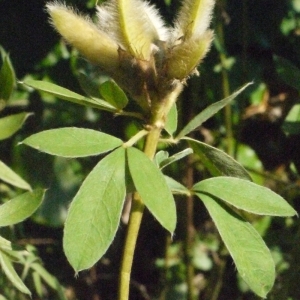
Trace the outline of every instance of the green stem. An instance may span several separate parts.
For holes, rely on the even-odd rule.
[[[129,300],[130,277],[133,260],[134,252],[138,235],[139,230],[142,219],[145,206],[142,201],[138,193],[135,191],[132,201],[132,205],[126,238],[121,268],[120,279],[119,300]],[[146,139],[146,143],[145,145],[144,152],[151,160],[154,157],[159,139],[162,128],[154,127],[149,133]]]
[[[136,191],[133,196],[130,216],[127,231],[124,251],[122,261],[120,275],[119,300],[129,300],[130,284],[130,276],[132,267],[134,252],[142,219],[145,206],[142,201],[139,194]],[[164,127],[166,117],[172,105],[176,100],[182,89],[182,85],[178,85],[175,89],[170,92],[167,97],[162,100],[155,108],[152,112],[152,117],[149,127],[150,129],[145,141],[144,153],[152,160],[156,152],[161,132]],[[138,138],[142,137],[138,133]]]

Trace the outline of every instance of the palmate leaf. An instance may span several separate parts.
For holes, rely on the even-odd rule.
[[[83,157],[102,154],[122,145],[123,142],[119,139],[115,137],[95,130],[71,127],[63,128],[48,130],[35,134],[25,139],[22,143],[23,143],[40,151],[53,155],[65,157]]]
[[[201,158],[201,161],[205,166],[211,174],[213,176],[227,176],[236,177],[252,181],[251,177],[242,165],[241,165],[235,160],[230,156],[224,152],[216,148],[202,142],[187,137],[183,138],[188,141],[189,144],[197,155]]]
[[[248,181],[238,178],[220,176],[204,180],[194,185],[193,190],[200,194],[210,195],[226,202],[238,208],[254,214],[263,215],[281,216],[284,217],[297,215],[297,212],[280,196],[267,188]]]
[[[231,210],[223,203],[212,196],[205,194],[196,192],[196,195],[202,200],[214,222],[219,232],[222,239],[233,259],[240,275],[253,291],[259,296],[265,298],[267,294],[271,289],[274,283],[275,277],[275,265],[269,250],[260,236],[251,225],[237,214]]]
[[[162,173],[157,167],[144,153],[137,149],[131,147],[127,149],[127,155],[130,174],[137,190],[140,195],[142,200],[148,209],[163,227],[173,234],[176,226],[176,209],[174,200],[171,192]]]
[[[119,148],[108,155],[97,164],[84,181],[71,204],[65,224],[63,243],[63,247],[66,255],[70,263],[76,272],[92,267],[104,254],[114,239],[119,224],[126,192],[125,163],[125,148]]]
[[[207,120],[214,115],[220,110],[227,105],[233,100],[252,83],[247,83],[242,87],[238,90],[228,97],[222,100],[212,104],[206,108],[202,111],[189,122],[179,133],[176,138],[178,140],[187,135],[194,130],[200,126]]]
[[[39,91],[46,92],[63,100],[82,105],[112,112],[116,112],[119,110],[110,104],[100,99],[86,97],[71,91],[67,89],[52,83],[44,81],[33,80],[31,79],[27,79],[22,83]]]

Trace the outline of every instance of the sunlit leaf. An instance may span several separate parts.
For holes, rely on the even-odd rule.
[[[16,84],[16,82],[15,73],[9,57],[5,52],[1,46],[0,50],[2,58],[2,67],[0,64],[0,100],[5,100],[5,101],[9,100],[10,97]]]
[[[165,130],[171,135],[175,132],[177,128],[178,118],[178,113],[176,105],[176,103],[174,103],[167,116],[167,118],[165,126]]]
[[[220,110],[227,105],[233,100],[250,85],[253,83],[247,83],[242,87],[238,90],[228,97],[222,100],[212,104],[206,108],[202,111],[189,122],[180,132],[176,138],[176,139],[180,139],[188,134],[200,126],[207,120],[214,115]]]
[[[22,83],[42,92],[46,92],[63,100],[82,105],[99,109],[114,112],[118,110],[105,101],[100,99],[92,98],[85,97],[81,95],[71,91],[67,89],[52,83],[44,81],[33,80],[31,79],[27,79]]]
[[[15,224],[20,222],[24,220],[33,214],[40,205],[43,199],[45,190],[41,189],[35,189],[37,190],[30,191],[20,195],[12,199],[5,203],[0,206],[0,225],[1,227]]]
[[[164,228],[166,228],[172,235],[176,226],[176,210],[174,200],[171,192],[162,173],[157,167],[144,153],[137,149],[132,147],[127,149],[128,161],[129,168],[134,184],[142,199],[145,205]]]
[[[125,165],[125,148],[119,148],[102,159],[86,178],[80,188],[71,204],[66,221],[65,226],[63,242],[64,251],[70,263],[76,272],[92,267],[104,254],[114,239],[119,224],[126,192]]]
[[[3,140],[8,138],[18,131],[22,126],[25,121],[31,114],[32,113],[28,113],[25,112],[12,115],[7,116],[0,119],[0,140]]]
[[[253,291],[260,297],[265,298],[267,294],[271,289],[274,283],[275,277],[275,266],[270,252],[261,237],[250,224],[243,219],[237,214],[228,208],[225,204],[214,198],[206,194],[197,193],[196,195],[202,200],[214,222],[219,232],[222,239],[233,259],[240,275]]]
[[[128,99],[126,95],[120,87],[112,80],[109,80],[100,85],[100,91],[102,97],[105,100],[113,106],[121,110],[127,105],[128,101]]]
[[[30,185],[17,174],[11,169],[1,161],[0,162],[0,180],[1,180],[19,188],[27,190],[31,190],[31,189]]]
[[[253,213],[261,215],[283,216],[293,216],[298,214],[283,198],[266,187],[260,186],[247,180],[239,179],[241,178],[225,177],[216,177],[204,180],[194,185],[193,189],[198,193],[214,196],[240,209]]]
[[[123,142],[119,139],[113,136],[97,131],[89,129],[70,127],[48,130],[32,135],[24,140],[23,143],[40,151],[53,155],[65,157],[82,157],[102,154],[122,145]]]
[[[244,168],[235,160],[230,156],[224,152],[216,148],[202,142],[193,139],[187,138],[183,138],[186,139],[196,154],[200,157],[201,161],[207,169],[208,169],[212,176],[227,176],[236,177],[248,180],[252,180],[250,176]]]
[[[0,260],[1,268],[2,270],[16,288],[22,292],[26,294],[31,295],[31,293],[27,287],[25,285],[19,276],[16,272],[8,255],[4,252],[0,250]]]

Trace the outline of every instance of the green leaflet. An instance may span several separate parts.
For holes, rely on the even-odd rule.
[[[119,223],[126,192],[125,165],[125,148],[119,148],[108,155],[97,164],[84,181],[72,202],[69,210],[65,225],[63,243],[63,247],[66,255],[70,263],[76,272],[92,267],[104,254],[114,239]]]
[[[31,188],[29,184],[25,181],[17,174],[11,169],[1,161],[0,162],[0,179],[10,184],[25,190],[31,190]]]
[[[167,116],[166,124],[164,129],[172,136],[175,131],[177,130],[178,118],[178,113],[176,105],[176,103],[174,103],[169,112]]]
[[[31,295],[31,293],[27,287],[25,285],[19,276],[16,272],[13,266],[9,256],[4,252],[0,249],[0,261],[1,269],[10,280],[17,289],[26,294]]]
[[[275,277],[275,265],[269,250],[260,236],[251,225],[230,209],[224,204],[218,200],[206,194],[196,193],[197,196],[202,200],[214,222],[219,232],[222,239],[233,259],[240,275],[253,291],[259,296],[265,298],[267,294],[271,289],[274,283]]]
[[[8,138],[18,131],[22,126],[25,121],[31,114],[32,113],[28,113],[24,112],[20,113],[1,118],[0,119],[0,140],[3,140]]]
[[[227,105],[233,100],[252,83],[247,83],[242,87],[238,90],[228,97],[224,99],[212,104],[206,108],[202,111],[189,122],[179,133],[176,138],[178,140],[187,135],[198,127],[200,126],[207,120],[214,115],[225,106]]]
[[[128,103],[128,99],[126,95],[120,87],[112,80],[109,80],[100,85],[100,92],[102,97],[109,103],[114,107],[115,107],[120,110],[122,110]]]
[[[300,70],[288,60],[279,56],[274,56],[274,59],[276,70],[280,78],[290,86],[296,88],[299,92],[300,90],[300,81],[299,83],[300,75]]]
[[[194,185],[193,190],[197,192],[198,195],[202,194],[211,195],[228,203],[238,208],[255,214],[262,215],[283,216],[281,217],[297,215],[297,213],[282,197],[267,188],[242,179],[230,177],[216,177],[214,178],[206,179]]]
[[[45,190],[41,189],[35,189],[37,190],[27,192],[16,197],[1,205],[0,208],[0,227],[11,225],[18,223],[24,220],[33,214],[40,205],[43,199]]]
[[[74,103],[103,110],[113,112],[117,112],[117,109],[107,102],[100,99],[85,97],[81,95],[71,91],[67,89],[52,83],[44,81],[32,80],[33,79],[28,79],[21,83],[43,92],[46,92],[57,97],[58,98]]]
[[[162,173],[150,159],[141,151],[131,147],[127,149],[127,156],[130,173],[137,191],[138,191],[144,203],[149,210],[164,228],[168,230],[172,235],[176,226],[176,209],[173,197],[171,192]]]
[[[299,104],[294,104],[294,105],[289,112],[282,125],[283,130],[288,134],[299,134],[300,132],[300,104],[298,103]]]
[[[161,162],[159,165],[161,169],[162,169],[170,164],[183,158],[187,156],[188,155],[193,153],[193,149],[189,148],[187,148],[183,150],[169,157],[168,157],[162,161]]]
[[[167,183],[167,184],[174,195],[175,194],[184,195],[189,196],[191,194],[189,190],[184,186],[180,183],[172,178],[165,175],[164,177]]]
[[[235,160],[230,156],[224,152],[216,148],[199,141],[187,137],[183,138],[188,141],[189,144],[197,155],[201,158],[201,161],[213,176],[227,176],[236,177],[252,181],[251,177],[243,167]]]
[[[65,157],[82,157],[102,154],[122,145],[123,142],[119,139],[115,137],[95,130],[71,127],[67,128],[64,128],[48,130],[35,134],[25,139],[22,143],[32,147],[40,151],[53,155]]]
[[[9,57],[6,53],[2,47],[0,47],[1,57],[2,55],[2,62],[3,60],[0,70],[0,100],[8,101],[11,96],[12,93],[16,84],[16,79],[14,70]]]

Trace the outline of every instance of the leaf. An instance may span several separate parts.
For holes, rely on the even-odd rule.
[[[31,293],[27,287],[25,285],[19,276],[16,272],[13,266],[9,257],[4,252],[0,250],[0,260],[1,268],[2,270],[16,288],[22,292],[26,294],[31,295]]]
[[[29,184],[25,181],[17,174],[11,169],[1,161],[0,162],[0,179],[14,186],[27,190],[31,190],[31,188]]]
[[[158,151],[155,155],[154,160],[157,166],[158,167],[159,167],[161,163],[169,157],[169,153],[166,151],[160,150],[162,151]]]
[[[293,106],[289,112],[282,125],[283,130],[288,134],[299,134],[300,132],[300,104],[298,103]]]
[[[59,98],[70,102],[86,106],[95,108],[112,112],[116,112],[118,110],[106,102],[100,99],[92,98],[85,97],[81,95],[71,91],[67,89],[52,83],[44,81],[33,80],[31,79],[27,79],[22,83],[42,92],[46,92]]]
[[[81,70],[81,71],[78,72],[77,77],[79,84],[81,88],[85,93],[87,95],[92,98],[94,97],[98,98],[101,97],[99,90],[100,82],[99,78],[95,79],[93,75],[91,74],[87,74]]]
[[[143,201],[146,206],[163,227],[173,234],[176,226],[176,209],[174,200],[171,192],[162,173],[156,166],[144,153],[137,149],[132,147],[127,149],[127,153],[129,169],[132,178],[135,186]]]
[[[227,177],[216,177],[214,178],[206,179],[194,185],[193,190],[199,193],[203,194],[203,193],[211,195],[228,203],[238,208],[255,214],[264,215],[280,216],[284,217],[297,215],[297,213],[283,198],[267,188],[239,178]]]
[[[38,274],[37,272],[33,271],[32,274],[33,283],[35,288],[35,290],[37,294],[39,297],[43,297],[43,290],[41,278]]]
[[[28,113],[24,112],[0,118],[0,140],[3,140],[8,138],[18,131],[22,126],[25,121],[31,114],[32,113]]]
[[[173,194],[187,195],[188,196],[190,195],[190,191],[184,186],[183,185],[172,178],[168,176],[164,175],[164,177],[170,190],[171,190]]]
[[[164,129],[172,136],[173,134],[177,129],[178,117],[178,113],[176,105],[176,103],[174,103],[169,112],[167,116],[166,124]]]
[[[275,277],[275,265],[269,250],[260,236],[251,225],[230,209],[227,206],[211,196],[205,194],[195,193],[202,200],[214,222],[219,232],[222,239],[233,259],[240,275],[253,291],[260,297],[265,298],[267,294],[271,289],[274,283]]]
[[[296,88],[299,92],[300,90],[300,69],[299,69],[288,60],[279,56],[274,55],[273,59],[275,63],[276,70],[280,78],[286,83],[290,86]]]
[[[16,79],[14,69],[10,60],[9,55],[6,54],[2,47],[0,47],[0,51],[2,55],[2,60],[3,62],[0,71],[0,100],[5,100],[6,102],[10,98],[16,84]]]
[[[50,287],[56,291],[59,297],[59,299],[67,300],[62,287],[59,283],[56,277],[55,277],[48,272],[40,263],[41,262],[34,262],[30,267],[38,276],[39,277],[43,279]]]
[[[114,107],[120,110],[122,110],[128,103],[128,99],[126,95],[120,87],[112,80],[109,80],[100,85],[100,92],[103,98]]]
[[[212,104],[206,108],[202,111],[189,122],[180,132],[176,138],[178,140],[185,136],[200,126],[207,120],[214,115],[220,110],[227,105],[233,100],[250,85],[253,83],[248,83],[246,84],[231,95],[229,97],[225,98],[222,100]]]
[[[185,137],[184,139],[188,141],[189,145],[193,148],[194,152],[200,157],[201,161],[207,169],[208,169],[212,176],[228,176],[241,178],[247,180],[252,181],[251,177],[242,165],[241,165],[235,160],[230,156],[224,152],[216,148],[202,142],[189,138]]]
[[[193,153],[193,150],[190,148],[188,148],[181,151],[167,158],[160,163],[160,168],[162,169],[168,165],[183,158],[192,153]]]
[[[115,137],[95,130],[71,127],[48,130],[32,135],[24,140],[23,143],[40,151],[53,155],[65,157],[83,157],[102,154],[122,145],[123,142],[119,139]]]
[[[70,263],[76,272],[92,267],[104,254],[114,239],[119,224],[126,192],[125,177],[125,148],[119,148],[102,159],[91,172],[84,181],[72,202],[69,210],[65,225],[63,243],[65,253]]]
[[[37,190],[30,191],[20,195],[12,199],[5,203],[0,206],[0,226],[2,227],[12,225],[21,222],[32,215],[35,212],[42,202],[44,195],[45,191],[42,189],[35,189]]]

